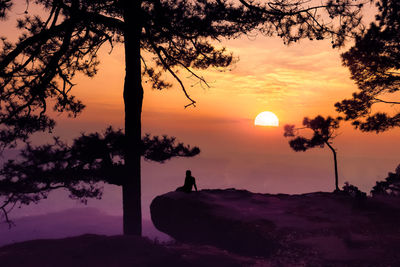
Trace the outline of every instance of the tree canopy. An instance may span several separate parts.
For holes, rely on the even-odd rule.
[[[363,131],[374,131],[379,132],[400,126],[400,113],[394,109],[390,112],[375,111],[378,109],[377,104],[386,104],[386,108],[390,106],[396,106],[400,104],[395,94],[400,90],[400,18],[399,14],[400,10],[400,1],[380,0],[377,5],[379,11],[376,17],[376,22],[371,23],[367,31],[357,37],[355,45],[348,51],[342,55],[343,64],[349,68],[352,78],[358,87],[358,91],[354,93],[352,98],[343,100],[335,105],[338,111],[345,113],[345,120],[351,120],[353,125]]]
[[[7,144],[11,144],[13,140],[21,139],[25,140],[32,132],[50,130],[54,127],[54,121],[45,113],[50,104],[57,112],[66,112],[71,116],[77,116],[85,106],[70,93],[74,84],[72,80],[79,72],[91,77],[97,73],[99,61],[96,53],[103,44],[108,43],[112,46],[116,43],[124,42],[124,32],[127,26],[124,16],[125,12],[130,12],[129,7],[124,5],[125,1],[107,0],[84,1],[80,0],[39,0],[34,2],[43,7],[45,14],[31,15],[28,8],[26,16],[18,19],[17,27],[22,34],[16,43],[9,42],[6,37],[2,37],[0,57],[0,96],[1,103],[0,122],[4,127],[0,133],[0,140]],[[334,45],[341,45],[343,41],[360,23],[360,2],[349,0],[329,0],[320,5],[313,6],[299,1],[284,0],[264,2],[249,2],[241,0],[237,3],[225,0],[207,1],[192,1],[152,0],[141,1],[140,18],[142,25],[140,33],[140,47],[143,52],[154,55],[150,62],[145,62],[145,57],[141,57],[143,64],[142,74],[147,77],[153,88],[161,89],[172,85],[161,79],[161,72],[167,71],[175,78],[190,101],[189,105],[195,103],[186,90],[183,82],[176,72],[176,68],[183,68],[200,81],[206,83],[205,79],[192,70],[212,67],[225,67],[232,63],[232,55],[223,48],[217,49],[212,42],[225,38],[235,38],[252,31],[268,35],[279,35],[287,43],[295,42],[302,38],[316,39],[331,38]],[[0,15],[6,18],[13,1],[9,0],[0,0]],[[330,17],[331,21],[324,22],[322,16]],[[28,4],[34,1],[27,0]]]
[[[203,84],[208,82],[196,71],[212,67],[224,69],[234,61],[234,56],[224,48],[216,45],[222,38],[229,39],[252,33],[280,36],[286,44],[295,42],[303,38],[318,39],[330,38],[333,46],[341,45],[347,36],[354,34],[360,25],[362,0],[328,0],[316,3],[296,0],[249,1],[245,0],[89,0],[26,0],[26,15],[18,18],[17,27],[20,31],[20,36],[14,43],[5,37],[0,38],[0,143],[5,147],[15,146],[18,140],[27,141],[30,135],[37,131],[51,131],[56,124],[47,111],[49,107],[58,112],[65,112],[74,118],[84,110],[84,104],[73,96],[74,79],[78,73],[91,77],[97,74],[99,62],[98,52],[106,43],[112,48],[119,43],[123,44],[125,55],[125,81],[123,91],[125,110],[124,166],[122,172],[123,211],[124,215],[124,233],[141,235],[141,179],[140,166],[142,140],[141,117],[143,98],[142,80],[147,80],[154,89],[163,89],[172,85],[162,78],[161,73],[168,73],[178,84],[189,101],[188,107],[196,103],[186,89],[180,70],[189,74]],[[5,19],[16,0],[0,0],[0,15]],[[43,13],[31,15],[30,4],[39,5]]]

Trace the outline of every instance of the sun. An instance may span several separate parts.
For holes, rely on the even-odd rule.
[[[255,125],[264,126],[279,126],[279,120],[277,116],[273,113],[269,111],[264,111],[257,115],[255,119]]]

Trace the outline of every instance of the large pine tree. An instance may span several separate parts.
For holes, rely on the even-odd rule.
[[[0,137],[3,146],[14,145],[16,140],[26,140],[32,132],[50,130],[54,127],[54,121],[45,113],[49,104],[58,112],[67,112],[73,116],[78,115],[85,106],[71,95],[72,79],[78,71],[92,77],[95,73],[98,62],[97,51],[104,43],[124,42],[126,72],[123,96],[125,105],[125,132],[123,190],[124,234],[141,235],[141,180],[140,171],[141,117],[143,94],[142,79],[148,79],[154,88],[161,89],[171,85],[160,79],[160,72],[167,72],[175,79],[192,105],[196,103],[189,95],[176,70],[183,69],[201,81],[206,82],[195,70],[211,67],[226,67],[232,63],[232,55],[223,48],[219,49],[213,45],[223,38],[235,38],[250,32],[260,32],[266,35],[278,35],[288,44],[302,38],[317,39],[331,38],[334,46],[342,44],[344,39],[359,25],[361,4],[356,0],[329,0],[317,3],[295,0],[248,1],[212,0],[31,0],[26,0],[27,5],[34,3],[42,7],[47,16],[32,16],[28,7],[26,16],[18,20],[18,27],[22,33],[17,42],[13,44],[3,37],[0,55]],[[12,6],[13,0],[0,0],[0,16],[7,17],[7,12]],[[144,52],[155,56],[153,62],[145,62]]]

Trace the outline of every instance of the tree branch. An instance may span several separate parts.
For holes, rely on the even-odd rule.
[[[160,52],[160,48],[156,46],[153,42],[150,42],[160,61],[166,70],[177,80],[181,87],[181,88],[185,95],[187,99],[188,99],[192,102],[191,103],[184,106],[184,108],[186,108],[192,105],[195,106],[196,102],[195,100],[194,100],[189,96],[183,83],[181,80],[170,67],[165,61],[162,56]]]
[[[385,103],[387,104],[391,104],[395,105],[400,104],[400,102],[396,101],[388,101],[384,100],[374,97],[373,99],[377,102]]]

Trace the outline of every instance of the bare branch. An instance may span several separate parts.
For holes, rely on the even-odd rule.
[[[159,59],[163,65],[163,66],[175,79],[180,84],[181,88],[185,95],[187,99],[191,101],[191,103],[184,106],[186,108],[192,105],[195,106],[196,102],[195,100],[194,100],[189,96],[183,83],[181,80],[170,67],[165,61],[160,52],[161,48],[156,46],[154,43],[150,43],[153,48]]]

